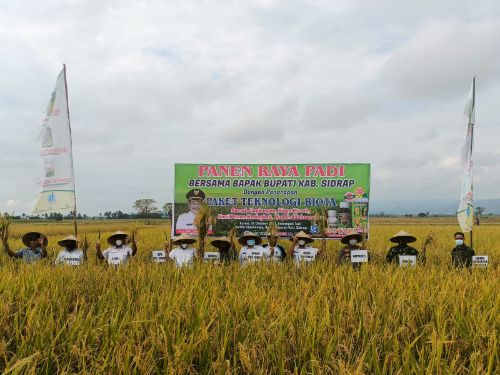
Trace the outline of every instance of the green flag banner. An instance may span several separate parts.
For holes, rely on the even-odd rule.
[[[248,230],[262,236],[266,236],[268,223],[272,220],[277,223],[280,237],[289,237],[302,230],[316,237],[338,239],[351,232],[368,233],[368,214],[370,187],[370,164],[325,163],[319,164],[175,164],[175,175],[174,212],[172,221],[173,233],[177,235],[184,233],[194,235],[198,234],[194,220],[200,207],[204,204],[210,207],[214,220],[208,235],[218,236],[226,235],[233,226],[237,228],[238,236]]]

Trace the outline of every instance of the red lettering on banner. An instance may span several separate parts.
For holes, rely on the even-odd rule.
[[[299,172],[297,166],[289,166],[283,165],[275,166],[277,165],[267,166],[262,165],[258,167],[258,177],[299,177]]]
[[[320,166],[312,165],[307,165],[305,168],[306,173],[305,174],[306,177],[345,177],[345,166],[341,165],[342,166],[329,165],[325,166],[319,165]]]
[[[200,165],[198,168],[198,177],[252,177],[252,170],[251,166],[246,165],[242,166],[238,165],[223,165],[219,166]]]

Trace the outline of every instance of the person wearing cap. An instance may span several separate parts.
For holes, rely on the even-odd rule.
[[[232,242],[230,238],[224,236],[224,237],[215,238],[215,239],[211,241],[211,245],[217,249],[220,255],[220,261],[224,263],[228,263],[236,259],[237,257],[235,250],[234,244]]]
[[[269,259],[271,252],[269,249],[264,248],[261,246],[262,240],[259,236],[254,233],[249,231],[245,231],[243,235],[237,240],[242,246],[239,253],[239,260],[242,265],[264,259]]]
[[[272,261],[281,262],[285,260],[286,256],[286,252],[284,247],[280,245],[277,244],[278,238],[276,235],[272,235],[271,233],[268,233],[267,238],[269,242],[270,243],[261,245],[265,248],[269,248],[270,252],[270,258]]]
[[[360,233],[355,232],[353,233],[348,233],[341,239],[341,243],[345,245],[339,252],[337,261],[339,265],[346,264],[351,264],[354,269],[359,269],[362,263],[351,262],[351,250],[359,250],[363,249],[359,245],[362,241],[362,237]],[[370,260],[370,257],[367,258]]]
[[[454,235],[455,246],[452,250],[451,255],[452,261],[452,265],[456,268],[460,268],[464,267],[469,268],[472,264],[472,258],[475,254],[474,250],[470,247],[466,245],[464,241],[465,237],[464,232],[456,232]]]
[[[295,263],[298,265],[304,262],[309,263],[315,261],[320,251],[316,248],[309,245],[315,241],[309,235],[303,231],[300,231],[291,238],[290,237],[291,245],[290,252]]]
[[[23,235],[22,240],[23,243],[26,247],[15,252],[10,249],[8,242],[8,232],[5,230],[2,234],[2,238],[3,246],[8,255],[14,258],[18,258],[22,259],[25,263],[33,263],[47,257],[47,251],[48,239],[42,234],[38,232],[29,232]]]
[[[107,241],[110,246],[105,250],[101,252],[101,246],[99,240],[96,244],[96,249],[98,259],[104,259],[108,261],[111,254],[116,254],[120,256],[123,262],[127,262],[128,258],[135,255],[137,251],[137,246],[135,240],[135,236],[133,236],[127,244],[128,237],[129,237],[127,233],[121,231],[117,231],[108,237]]]
[[[86,260],[86,253],[84,250],[78,249],[79,240],[74,236],[71,235],[66,237],[57,243],[63,248],[59,253],[55,261],[55,264],[81,265],[84,260]]]
[[[180,267],[188,265],[193,264],[197,256],[197,250],[191,246],[197,240],[185,234],[181,235],[173,239],[172,244],[180,246],[173,249],[169,253],[169,258],[172,259],[177,267]]]
[[[180,214],[176,222],[175,229],[177,234],[178,233],[197,234],[197,230],[196,226],[194,222],[196,216],[205,198],[205,194],[202,190],[198,189],[192,189],[186,194],[186,198],[188,201],[188,205],[189,211],[185,213]]]
[[[397,232],[397,234],[390,238],[390,241],[398,245],[391,247],[387,254],[386,259],[387,263],[399,263],[399,255],[411,255],[416,256],[419,262],[425,263],[425,246],[420,255],[418,250],[408,245],[408,243],[416,242],[416,237],[415,237],[404,231]]]

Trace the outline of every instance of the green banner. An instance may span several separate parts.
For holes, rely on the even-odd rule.
[[[175,175],[174,212],[172,221],[173,231],[176,235],[184,233],[194,235],[198,234],[194,220],[200,207],[204,204],[209,206],[215,219],[208,233],[214,236],[226,235],[232,227],[236,227],[238,236],[247,230],[265,237],[270,220],[274,220],[278,225],[280,237],[289,237],[302,230],[314,237],[322,237],[322,232],[329,239],[338,239],[351,232],[368,233],[368,213],[370,186],[370,164],[349,164],[338,163],[330,164],[175,164]]]

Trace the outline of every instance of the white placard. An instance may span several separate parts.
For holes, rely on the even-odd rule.
[[[250,251],[248,255],[247,256],[248,261],[254,261],[254,262],[262,260],[263,256],[263,253],[260,251]]]
[[[166,251],[164,250],[154,250],[156,251],[152,251],[152,261],[156,263],[165,263],[167,259]]]
[[[489,260],[489,257],[487,256],[480,255],[476,256],[473,256],[472,259],[472,265],[473,267],[482,268],[487,268]]]
[[[126,253],[122,252],[114,252],[110,251],[108,254],[108,264],[111,265],[120,265],[125,263],[126,261]]]
[[[296,258],[299,262],[314,262],[316,258],[316,252],[312,250],[306,250],[300,249],[302,250],[295,250],[297,251]]]
[[[216,262],[220,260],[220,253],[218,252],[204,252],[204,261],[207,262]]]
[[[415,266],[416,264],[417,256],[413,255],[399,255],[399,266],[402,267],[411,266]]]
[[[364,263],[368,262],[368,251],[366,250],[351,250],[351,262],[354,263]]]
[[[73,266],[78,266],[82,264],[83,260],[83,254],[75,254],[73,255],[64,257],[63,259],[63,263]]]

